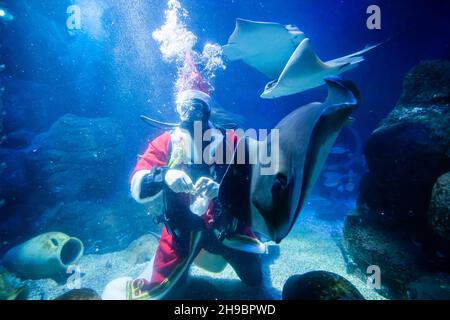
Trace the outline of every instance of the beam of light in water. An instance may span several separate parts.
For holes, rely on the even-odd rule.
[[[4,8],[0,8],[0,19],[4,21],[12,21],[14,18],[15,17]]]
[[[181,3],[177,0],[168,0],[165,12],[165,23],[158,29],[154,31],[152,35],[155,40],[159,43],[159,47],[164,60],[168,62],[175,62],[178,70],[178,79],[175,85],[175,93],[179,92],[182,86],[182,75],[188,73],[191,66],[185,60],[187,54],[191,55],[195,62],[200,68],[210,91],[215,90],[212,81],[215,76],[216,71],[221,69],[224,70],[225,66],[222,56],[222,50],[221,46],[217,44],[207,43],[204,47],[201,53],[195,52],[194,47],[198,41],[197,36],[188,30],[185,21],[189,15],[188,11],[182,7]]]

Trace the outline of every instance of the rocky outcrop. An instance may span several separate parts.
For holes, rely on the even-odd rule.
[[[8,188],[1,194],[6,200],[6,206],[0,220],[0,236],[2,240],[0,252],[5,252],[13,246],[24,241],[31,236],[51,231],[60,231],[80,238],[85,245],[86,253],[102,253],[124,249],[134,240],[150,231],[159,231],[152,221],[153,215],[162,213],[162,201],[156,201],[147,207],[136,203],[129,195],[128,186],[128,177],[130,166],[125,157],[125,140],[120,127],[112,118],[97,118],[93,119],[67,114],[55,122],[48,131],[33,137],[27,132],[17,132],[7,135],[8,148],[0,148],[0,154],[7,163],[7,169],[1,177],[3,181],[8,183]]]
[[[450,172],[445,174],[438,178],[433,188],[431,200],[429,209],[427,214],[429,223],[434,233],[444,241],[450,242]]]
[[[35,186],[40,198],[45,197],[48,201],[62,199],[66,201],[75,200],[96,199],[100,197],[108,196],[118,190],[120,173],[127,172],[123,159],[125,139],[118,125],[109,118],[91,119],[68,114],[59,119],[47,132],[37,136],[28,154],[28,158],[30,179]]]
[[[82,288],[80,289],[73,289],[55,298],[54,300],[101,300],[101,298],[99,294],[94,290],[87,288]]]
[[[363,297],[353,284],[341,276],[337,274],[325,271],[314,271],[299,275],[291,276],[284,285],[282,293],[282,299],[285,300],[364,300]]]
[[[447,274],[441,274],[428,274],[424,276],[417,279],[409,284],[407,290],[407,294],[409,299],[418,300],[450,300],[450,276]]]
[[[366,204],[372,213],[382,215],[382,219],[388,224],[410,224],[424,223],[424,213],[428,208],[432,187],[438,177],[448,171],[450,167],[450,92],[449,88],[450,76],[450,61],[431,61],[420,64],[412,69],[406,76],[404,83],[404,91],[397,105],[372,134],[365,148],[365,152],[369,173],[364,181],[359,199],[360,204]]]
[[[437,60],[435,61],[425,61],[414,67],[407,75],[404,81],[404,89],[399,104],[403,105],[408,104],[439,104],[441,105],[450,103],[450,86],[449,61],[445,60]]]
[[[425,274],[449,270],[450,246],[439,243],[435,237],[448,235],[448,213],[445,208],[445,176],[436,181],[440,176],[450,171],[450,61],[429,61],[420,64],[412,69],[406,76],[404,83],[404,91],[397,105],[370,137],[364,151],[369,171],[362,179],[355,213],[347,218],[344,229],[344,246],[364,274],[368,265],[377,265],[381,268],[383,286],[388,295],[395,298],[408,298],[407,289],[409,284]],[[435,189],[432,197],[433,185]]]
[[[398,233],[394,230],[384,229],[382,225],[375,222],[368,222],[359,215],[355,214],[347,216],[344,227],[344,247],[351,256],[352,262],[361,269],[357,272],[366,281],[367,275],[366,271],[369,266],[379,266],[381,273],[381,283],[383,287],[380,293],[392,298],[406,298],[407,284],[423,274],[426,270],[426,264],[422,262],[426,259],[413,242],[409,239],[407,234]]]

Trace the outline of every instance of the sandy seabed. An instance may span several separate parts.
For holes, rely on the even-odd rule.
[[[249,287],[240,281],[233,269],[229,265],[220,273],[212,273],[204,270],[194,265],[191,268],[191,275],[187,282],[176,296],[177,299],[281,299],[281,294],[284,283],[290,276],[317,270],[329,271],[341,275],[354,284],[366,299],[385,299],[374,290],[367,287],[365,281],[355,275],[347,273],[345,261],[339,245],[342,227],[342,222],[338,223],[326,221],[315,218],[314,212],[305,212],[296,224],[291,234],[278,245],[270,245],[269,252],[263,259],[265,274],[264,287],[257,289]],[[81,272],[81,287],[95,289],[100,295],[108,282],[116,278],[125,276],[136,277],[143,271],[147,263],[133,264],[128,261],[127,251],[119,251],[111,253],[98,255],[92,254],[84,256],[78,264]],[[29,299],[40,300],[52,299],[69,290],[67,284],[59,284],[52,280],[46,279],[44,280],[29,280],[25,281],[29,289]],[[154,250],[157,246],[155,241]]]

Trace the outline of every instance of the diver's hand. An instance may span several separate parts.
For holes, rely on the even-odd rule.
[[[178,193],[190,193],[193,189],[194,188],[193,183],[190,177],[183,171],[175,169],[170,169],[166,172],[164,180],[167,185],[173,192]]]
[[[211,179],[207,177],[202,177],[197,180],[197,181],[194,186],[194,188],[196,192],[196,194],[201,194],[205,197],[209,199],[213,199],[217,197],[218,196],[220,184]]]

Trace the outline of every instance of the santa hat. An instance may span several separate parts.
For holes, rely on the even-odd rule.
[[[181,73],[179,83],[180,88],[177,95],[176,100],[177,104],[194,99],[198,99],[202,101],[210,108],[211,102],[211,98],[208,86],[199,72],[190,52],[187,52],[185,60],[185,64]]]

